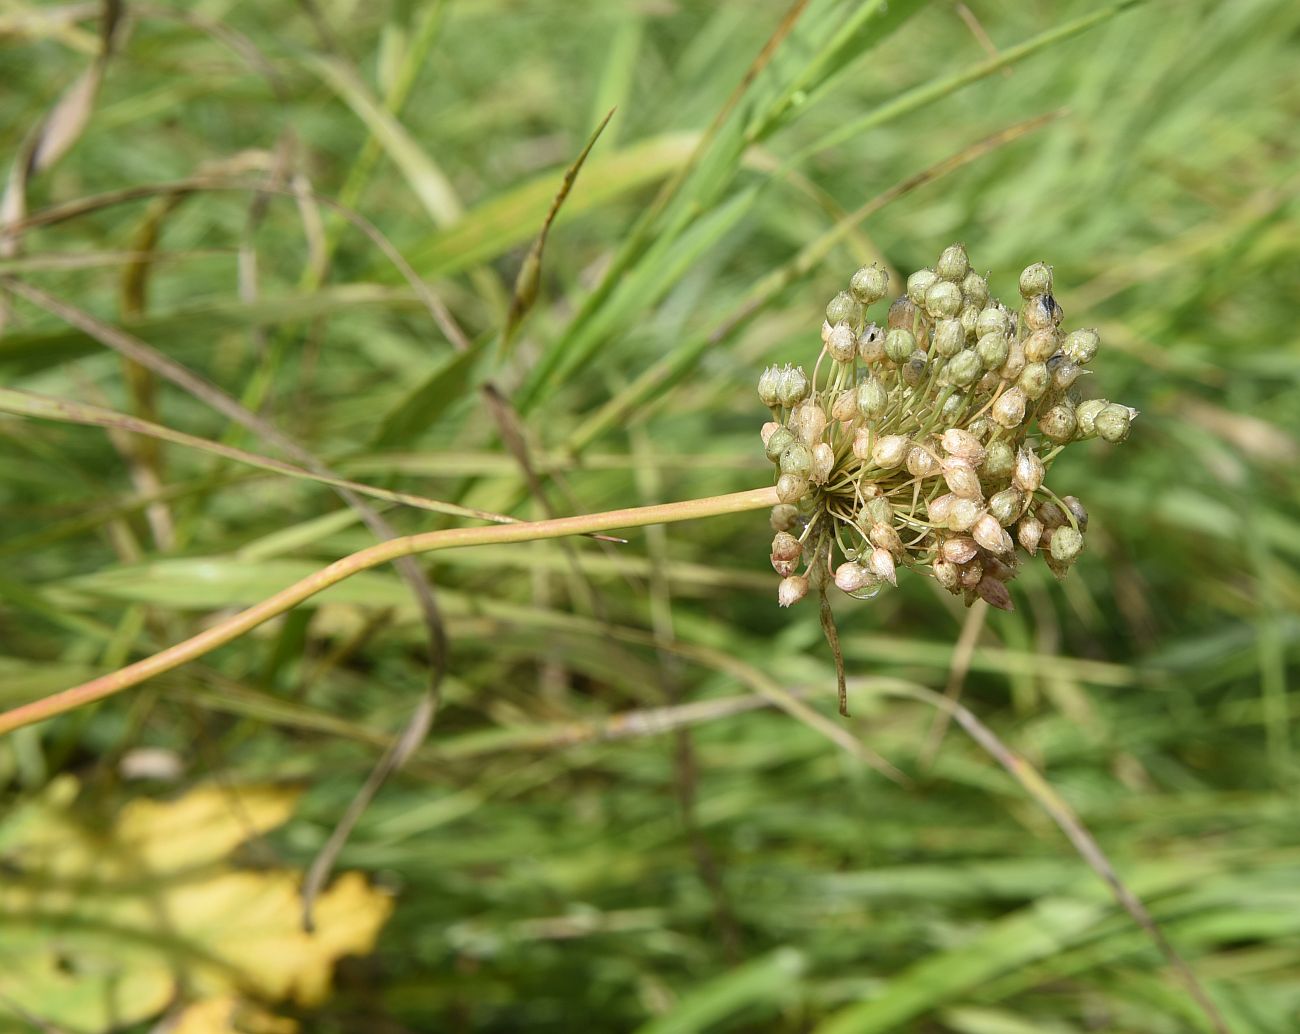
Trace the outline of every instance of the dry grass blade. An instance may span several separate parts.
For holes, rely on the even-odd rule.
[[[582,167],[597,141],[615,114],[612,108],[589,137],[582,151],[566,169],[560,186],[547,213],[540,231],[529,249],[516,278],[501,345],[502,358],[508,356],[514,339],[523,319],[534,303],[539,289],[542,257],[550,229],[573,186]]]

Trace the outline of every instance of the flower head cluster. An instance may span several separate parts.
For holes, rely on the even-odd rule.
[[[759,379],[758,394],[773,416],[761,431],[766,454],[775,465],[780,504],[772,510],[772,565],[782,578],[777,596],[784,607],[829,582],[859,599],[874,596],[902,565],[925,571],[950,592],[1012,610],[1007,584],[1017,572],[1021,556],[1041,554],[1053,572],[1063,577],[1082,551],[1089,514],[1077,497],[1055,495],[1044,480],[1060,450],[1073,441],[1099,437],[1114,444],[1125,440],[1137,411],[1103,399],[1080,400],[1079,384],[1101,343],[1096,330],[1063,331],[1050,266],[1035,262],[1020,275],[1021,306],[1015,312],[990,295],[987,279],[972,270],[963,246],[945,248],[935,265],[908,276],[905,293],[890,305],[881,327],[868,313],[886,294],[889,276],[876,265],[859,269],[827,306],[820,353],[809,376],[800,366],[768,367]]]

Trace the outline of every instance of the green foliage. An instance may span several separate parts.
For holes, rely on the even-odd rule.
[[[346,479],[527,519],[544,513],[515,455],[524,445],[553,512],[575,513],[734,491],[769,482],[753,386],[763,366],[807,357],[822,304],[864,263],[915,270],[961,239],[1005,298],[1028,263],[1048,261],[1072,325],[1098,327],[1107,356],[1084,394],[1123,400],[1143,412],[1122,449],[1080,443],[1053,468],[1053,485],[1087,498],[1089,547],[1060,585],[1036,564],[1015,583],[1016,614],[990,613],[971,650],[958,644],[968,612],[918,577],[868,602],[836,601],[853,719],[834,718],[835,672],[814,607],[778,611],[766,557],[773,532],[762,512],[630,533],[627,545],[571,540],[436,554],[431,570],[452,647],[434,733],[367,811],[339,860],[397,895],[374,954],[340,967],[334,996],[300,1015],[304,1029],[938,1031],[966,1034],[1206,1031],[1206,1021],[1153,947],[1030,798],[957,728],[926,766],[936,715],[889,687],[964,685],[964,701],[1057,787],[1210,990],[1233,1032],[1300,1030],[1300,827],[1296,821],[1300,555],[1300,354],[1294,327],[1300,232],[1296,5],[1276,0],[1123,4],[777,2],[638,4],[323,2],[128,7],[96,89],[67,100],[102,46],[86,8],[21,1],[0,9],[0,167],[25,156],[45,120],[69,136],[25,177],[27,225],[0,270],[121,326],[240,398]],[[6,405],[0,418],[0,707],[12,707],[142,657],[374,539],[324,484],[235,463],[231,453],[82,426],[32,404]],[[306,866],[427,683],[426,631],[410,592],[390,569],[375,569],[221,651],[107,702],[0,740],[0,790],[6,810],[35,809],[64,772],[80,778],[79,823],[108,829],[123,802],[223,782],[306,786],[294,819],[256,844],[262,862]],[[3,386],[109,409],[266,457],[292,459],[25,300],[0,303]],[[550,228],[536,298],[509,350],[497,348],[517,274],[569,167],[608,108],[618,108]],[[459,352],[388,256],[317,196],[345,199],[394,243],[462,327],[472,348]],[[729,657],[758,670],[910,777],[900,786],[816,725],[774,709]],[[491,381],[518,409],[524,430],[508,449],[479,389]],[[463,519],[396,505],[384,513],[404,533],[465,523]],[[23,929],[36,939],[112,903],[93,901]],[[126,781],[159,755],[181,762],[176,783]],[[0,1031],[32,1025],[0,997]]]

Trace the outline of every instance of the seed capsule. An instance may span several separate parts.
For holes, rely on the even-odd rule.
[[[964,349],[951,359],[948,363],[946,371],[948,380],[955,385],[966,386],[975,382],[983,371],[983,366],[977,353],[972,349]]]
[[[772,508],[769,522],[773,531],[781,532],[789,531],[798,524],[798,509],[794,505],[780,503]]]
[[[878,325],[872,323],[867,326],[858,337],[857,344],[859,358],[864,362],[870,365],[878,364],[883,361],[885,355],[884,348],[884,333]]]
[[[856,322],[855,317],[860,316],[860,306],[849,292],[843,291],[835,296],[827,306],[826,311],[826,320],[833,326],[843,321],[849,321]]]
[[[910,329],[899,327],[894,327],[888,331],[885,337],[884,348],[886,357],[892,362],[899,364],[906,362],[911,356],[916,347],[916,339]]]
[[[1071,441],[1076,433],[1077,423],[1074,407],[1067,402],[1052,407],[1038,419],[1039,427],[1043,434],[1054,442],[1063,443]]]
[[[778,426],[772,433],[765,444],[765,455],[773,462],[779,462],[780,458],[786,447],[796,440],[794,433],[785,427]]]
[[[953,427],[944,431],[940,440],[945,451],[949,454],[966,460],[973,465],[978,466],[983,460],[986,451],[977,437],[969,431]]]
[[[779,462],[782,475],[789,474],[805,480],[810,473],[812,462],[812,452],[803,442],[795,441],[788,444],[781,454]]]
[[[1002,526],[1007,526],[1013,523],[1023,510],[1024,495],[1019,489],[1012,487],[998,492],[991,497],[988,504],[989,512]]]
[[[960,585],[969,589],[975,588],[983,577],[984,571],[983,564],[979,558],[969,562],[961,567]]]
[[[941,556],[945,559],[959,565],[967,563],[977,555],[977,543],[975,539],[969,536],[957,536],[945,540],[940,549]]]
[[[966,276],[970,268],[969,260],[966,250],[962,244],[958,243],[945,248],[938,260],[935,267],[935,271],[940,277],[959,284]]]
[[[1042,524],[1035,517],[1027,516],[1020,520],[1016,527],[1017,539],[1022,547],[1026,549],[1031,555],[1036,555],[1044,530]]]
[[[790,425],[799,439],[811,446],[821,441],[827,425],[826,413],[815,399],[811,399],[797,406],[791,417]]]
[[[886,322],[887,327],[904,327],[911,329],[915,324],[919,311],[916,305],[906,296],[901,296],[892,303],[887,315]]]
[[[948,280],[940,279],[932,283],[925,292],[925,309],[932,318],[955,317],[962,310],[963,299],[960,287]]]
[[[867,428],[861,427],[855,431],[851,449],[855,458],[862,461],[867,460],[870,455],[872,443],[871,431]]]
[[[869,587],[878,580],[868,568],[857,562],[847,562],[840,565],[836,570],[834,576],[835,585],[843,591],[849,594],[856,594]]]
[[[1096,436],[1095,419],[1110,403],[1104,399],[1091,399],[1080,403],[1076,409],[1076,417],[1078,424],[1078,437],[1082,439],[1089,438]]]
[[[967,342],[977,339],[977,328],[979,316],[981,309],[977,306],[972,304],[964,307],[957,318],[961,325]]]
[[[1035,509],[1035,514],[1043,525],[1045,530],[1051,530],[1064,526],[1069,522],[1064,510],[1053,501],[1041,501]]]
[[[915,477],[924,478],[934,475],[939,470],[939,462],[928,450],[919,445],[914,445],[908,450],[906,465],[907,471]]]
[[[1097,353],[1100,343],[1099,333],[1093,329],[1080,329],[1072,332],[1066,337],[1063,347],[1065,354],[1074,362],[1083,365],[1091,361]]]
[[[860,384],[857,389],[856,403],[858,411],[864,419],[872,420],[884,413],[888,402],[888,395],[883,385],[873,378]]]
[[[938,279],[937,274],[931,269],[921,269],[910,275],[907,281],[907,298],[916,306],[922,306],[928,290]]]
[[[771,560],[774,570],[783,577],[788,577],[796,572],[802,552],[802,545],[794,536],[785,531],[779,531],[774,538],[771,547]]]
[[[1014,450],[1009,442],[1003,441],[995,441],[990,443],[986,449],[985,460],[981,467],[981,471],[984,477],[996,482],[1000,482],[1011,476],[1014,468],[1015,458]]]
[[[781,372],[777,366],[773,365],[765,368],[758,382],[758,392],[760,399],[765,406],[772,407],[779,405],[778,387],[780,382]]]
[[[927,503],[927,515],[930,523],[946,527],[954,505],[959,497],[950,492],[935,497]]]
[[[1047,364],[1052,380],[1052,388],[1059,392],[1066,392],[1074,385],[1077,380],[1087,372],[1078,364],[1057,354],[1051,358]]]
[[[865,305],[870,305],[884,296],[888,288],[889,277],[887,272],[877,264],[863,267],[856,271],[850,281],[850,291],[856,300]]]
[[[1024,341],[1025,356],[1028,362],[1045,362],[1058,351],[1061,336],[1054,326],[1034,331]]]
[[[953,504],[948,517],[948,528],[953,531],[962,532],[970,530],[983,512],[981,503],[975,499],[967,497],[958,497]]]
[[[991,408],[991,416],[998,425],[1009,430],[1018,427],[1023,421],[1025,414],[1027,399],[1025,392],[1018,387],[1012,387],[1002,393]]]
[[[1013,486],[1028,494],[1033,494],[1041,486],[1045,472],[1045,468],[1041,459],[1033,450],[1023,447],[1017,452],[1013,475]]]
[[[1052,267],[1041,262],[1037,262],[1023,269],[1019,279],[1019,290],[1023,298],[1028,300],[1034,297],[1048,294],[1052,291],[1053,283]]]
[[[842,422],[851,422],[858,413],[857,404],[857,393],[855,389],[850,388],[842,391],[836,396],[831,409],[831,419]]]
[[[933,336],[933,353],[942,358],[951,358],[963,349],[966,339],[966,332],[960,321],[955,319],[943,319],[936,325]]]
[[[961,285],[967,304],[980,309],[987,303],[989,296],[988,280],[971,270],[963,279]]]
[[[868,537],[873,546],[887,550],[895,556],[903,556],[904,548],[901,538],[896,530],[891,524],[878,523],[873,525]]]
[[[772,436],[782,425],[774,421],[769,421],[764,423],[760,431],[760,436],[765,449],[766,450],[767,445]]]
[[[1061,308],[1051,294],[1042,294],[1028,300],[1022,310],[1022,318],[1026,326],[1032,331],[1040,330],[1059,325],[1063,314]]]
[[[957,457],[948,457],[943,460],[941,467],[945,482],[950,490],[956,495],[970,499],[983,499],[979,477],[970,461]]]
[[[1089,515],[1085,506],[1078,498],[1072,495],[1066,495],[1062,500],[1069,512],[1073,515],[1076,525],[1080,531],[1086,531],[1088,525]]]
[[[1050,549],[1052,558],[1062,563],[1069,563],[1077,557],[1083,548],[1083,537],[1081,533],[1072,527],[1066,526],[1055,529],[1052,535]]]
[[[823,484],[827,482],[834,467],[835,457],[834,449],[827,442],[819,442],[814,449],[810,477],[813,483]]]
[[[810,390],[810,384],[806,375],[801,367],[786,366],[782,371],[778,387],[779,400],[782,405],[791,408],[808,397]]]
[[[809,582],[807,577],[802,575],[793,575],[783,579],[778,587],[778,602],[781,607],[789,607],[807,595]]]
[[[856,356],[857,348],[856,335],[851,325],[846,321],[842,321],[834,325],[826,343],[827,353],[837,362],[845,363],[852,362]]]
[[[990,513],[986,513],[974,523],[972,534],[975,541],[982,547],[992,553],[998,554],[1009,553],[1014,549],[1014,544],[1010,536],[1003,528],[997,518]]]
[[[1008,312],[999,305],[992,305],[983,309],[979,314],[976,325],[977,336],[982,337],[988,333],[1001,332],[1009,336],[1013,328]]]
[[[1115,444],[1123,442],[1128,436],[1130,429],[1132,414],[1128,406],[1111,403],[1094,416],[1094,427],[1097,434],[1106,441]]]
[[[1015,341],[1009,341],[1009,347],[1008,356],[1005,362],[998,372],[1003,379],[1010,381],[1016,381],[1027,364],[1023,342]]]
[[[887,435],[876,441],[872,449],[872,460],[878,466],[885,469],[890,469],[901,465],[905,459],[910,443],[908,437],[901,435]]]
[[[797,503],[807,493],[809,485],[806,479],[787,473],[782,473],[778,479],[776,487],[778,499],[784,503]]]
[[[886,581],[895,586],[897,585],[896,566],[892,555],[888,549],[877,547],[872,550],[868,561],[871,572],[881,580]]]
[[[993,332],[980,338],[976,346],[976,351],[985,370],[993,370],[1002,367],[1008,358],[1010,351],[1010,345],[1004,333],[1000,332]]]
[[[989,605],[1007,612],[1012,612],[1015,608],[1008,589],[1004,582],[986,573],[980,580],[975,589],[976,593]]]
[[[932,566],[932,572],[935,579],[941,586],[951,592],[957,591],[960,580],[960,571],[957,564],[942,558],[935,560]]]
[[[1050,383],[1050,376],[1044,363],[1040,362],[1034,362],[1026,365],[1017,380],[1017,386],[1024,392],[1028,399],[1036,401],[1044,395]]]

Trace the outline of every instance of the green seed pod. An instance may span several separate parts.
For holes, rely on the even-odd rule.
[[[1040,362],[1027,364],[1017,380],[1017,386],[1024,392],[1028,399],[1036,401],[1044,395],[1050,383],[1050,376],[1044,363]]]
[[[1065,443],[1073,440],[1077,427],[1077,420],[1074,409],[1069,403],[1063,402],[1052,407],[1038,419],[1039,427],[1043,434],[1055,443]]]
[[[934,271],[943,279],[959,284],[966,276],[970,268],[968,256],[966,250],[962,244],[954,244],[944,249],[940,256]]]
[[[1100,343],[1099,333],[1093,329],[1080,329],[1072,332],[1066,337],[1063,347],[1065,354],[1074,362],[1083,365],[1091,361],[1097,353]]]
[[[1011,387],[1001,394],[991,408],[991,414],[994,421],[1004,428],[1010,430],[1019,426],[1024,420],[1027,402],[1027,395],[1018,387]]]
[[[857,353],[857,338],[852,326],[845,320],[834,325],[831,332],[826,341],[826,349],[831,358],[837,362],[846,363],[852,362],[855,358]]]
[[[1024,494],[1018,489],[1010,487],[995,494],[988,500],[988,509],[990,514],[1004,527],[1013,523],[1023,512]]]
[[[911,356],[916,347],[916,340],[911,330],[900,327],[894,327],[888,331],[885,337],[884,348],[886,357],[892,362],[899,364],[906,362]]]
[[[765,406],[774,407],[779,406],[779,399],[778,390],[781,374],[779,367],[773,365],[765,368],[758,382],[758,392],[760,399]]]
[[[807,377],[801,367],[786,366],[782,371],[778,389],[778,396],[782,405],[791,408],[808,397],[811,387]]]
[[[1053,286],[1053,268],[1039,261],[1023,269],[1019,279],[1019,286],[1020,294],[1027,300],[1037,296],[1050,294]]]
[[[975,382],[984,370],[980,358],[974,349],[965,349],[949,361],[947,367],[947,377],[950,383],[961,386],[966,386]]]
[[[967,431],[977,439],[983,441],[988,435],[992,428],[991,421],[985,416],[978,416],[971,420],[966,427]]]
[[[1081,402],[1076,408],[1076,416],[1078,424],[1078,438],[1083,439],[1096,437],[1095,419],[1110,403],[1105,399],[1091,399]]]
[[[780,502],[793,504],[798,502],[807,493],[809,486],[808,481],[793,474],[782,473],[778,479],[776,486],[778,498]]]
[[[1062,318],[1062,309],[1050,293],[1029,298],[1022,310],[1022,318],[1026,326],[1032,331],[1058,326]]]
[[[985,306],[989,298],[989,289],[987,280],[973,271],[969,271],[960,283],[968,306],[973,306],[978,310]]]
[[[871,420],[881,416],[886,408],[888,401],[888,395],[882,384],[874,378],[860,384],[857,389],[857,410],[864,419]]]
[[[888,288],[889,274],[877,264],[863,267],[856,271],[850,281],[850,290],[855,299],[863,305],[870,305],[884,296]]]
[[[811,471],[813,457],[811,449],[802,442],[795,441],[788,444],[781,454],[779,462],[782,474],[790,474],[803,479],[807,479]]]
[[[878,325],[872,323],[865,327],[857,340],[858,355],[861,360],[869,365],[875,365],[883,362],[885,357],[884,348],[884,333]]]
[[[965,346],[966,333],[961,321],[954,319],[946,319],[941,321],[936,325],[933,336],[933,352],[944,359],[954,357]]]
[[[1007,359],[1002,367],[998,371],[1001,378],[1010,381],[1016,380],[1024,368],[1027,362],[1024,352],[1023,342],[1012,340],[1009,344],[1009,350]]]
[[[779,427],[769,438],[765,446],[765,454],[773,462],[779,462],[781,456],[785,449],[796,440],[795,434],[788,427]]]
[[[954,391],[944,402],[940,411],[940,419],[947,424],[953,424],[957,422],[957,413],[965,406],[966,397],[963,393]]]
[[[987,370],[982,375],[975,385],[975,394],[985,397],[992,396],[999,386],[1001,379],[996,370]]]
[[[831,445],[825,442],[819,442],[813,449],[813,462],[809,478],[816,484],[826,484],[833,470],[835,461],[835,452]]]
[[[872,526],[868,537],[873,546],[887,550],[894,556],[901,557],[906,553],[902,540],[897,531],[891,524],[883,523],[877,523]]]
[[[1127,439],[1130,429],[1132,415],[1128,406],[1111,403],[1095,415],[1093,423],[1096,432],[1102,439],[1113,444],[1121,443]]]
[[[1052,558],[1061,563],[1067,564],[1075,559],[1083,549],[1083,537],[1080,532],[1069,526],[1056,528],[1052,534],[1050,550]]]
[[[981,337],[976,346],[976,351],[985,370],[990,370],[1000,368],[1008,358],[1010,346],[1005,334],[1001,332],[992,332]]]
[[[774,532],[787,532],[797,526],[799,520],[797,507],[789,504],[781,503],[773,507],[770,516],[769,524]]]
[[[887,328],[898,327],[904,327],[911,330],[916,323],[919,311],[916,305],[906,296],[901,296],[892,303],[887,315],[886,323]]]
[[[978,320],[981,310],[973,305],[967,305],[962,310],[958,318],[967,341],[977,340],[978,335],[977,330]]]
[[[862,592],[878,582],[878,578],[862,564],[854,561],[850,561],[840,565],[834,572],[834,584],[847,594],[854,595]]]
[[[938,279],[927,288],[925,295],[925,309],[932,318],[955,317],[962,310],[963,299],[960,287],[948,280]]]
[[[968,430],[954,427],[946,429],[940,437],[940,442],[945,452],[952,456],[959,457],[968,461],[972,464],[978,466],[984,460],[985,450],[978,437]]]
[[[976,331],[978,338],[990,333],[999,332],[1010,335],[1011,327],[1007,311],[998,305],[991,305],[981,310],[977,318]]]
[[[990,480],[996,482],[1002,481],[1011,476],[1015,463],[1015,454],[1013,448],[1009,442],[999,440],[991,443],[986,447],[985,458],[981,468],[982,474]]]
[[[939,462],[930,451],[919,445],[914,445],[908,452],[906,463],[907,470],[913,477],[924,478],[934,475],[939,469]]]
[[[833,326],[838,323],[853,320],[860,307],[851,294],[846,291],[840,291],[828,304],[826,310],[826,320]]]
[[[882,496],[876,496],[866,501],[865,512],[868,525],[889,524],[893,522],[893,509],[888,500]]]
[[[1060,342],[1059,333],[1054,326],[1032,332],[1024,341],[1025,355],[1028,362],[1045,362],[1057,352]]]
[[[916,306],[922,306],[928,289],[938,280],[938,275],[931,269],[922,269],[913,273],[908,277],[906,289],[908,299]]]

